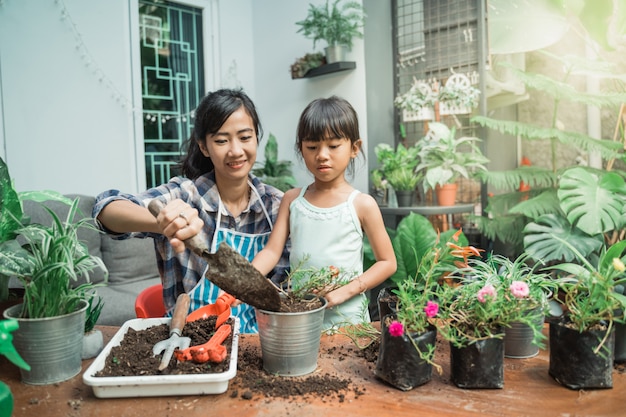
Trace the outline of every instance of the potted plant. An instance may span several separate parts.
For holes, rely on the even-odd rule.
[[[382,172],[378,169],[372,170],[370,175],[371,185],[372,189],[371,194],[375,199],[379,206],[387,206],[388,202],[388,197],[387,193],[389,184],[387,180],[383,176]]]
[[[437,94],[433,92],[429,85],[423,81],[419,81],[415,79],[409,90],[403,94],[399,94],[394,100],[394,105],[403,111],[403,122],[425,120],[434,120],[434,107],[437,100]]]
[[[265,149],[265,160],[262,166],[260,165],[253,169],[253,174],[259,177],[262,182],[274,186],[282,191],[286,191],[295,187],[296,181],[293,175],[291,167],[292,161],[285,161],[278,160],[278,144],[275,136],[270,133]]]
[[[15,332],[14,341],[17,350],[31,366],[31,371],[21,370],[23,383],[48,384],[68,379],[80,372],[82,344],[85,327],[85,315],[93,286],[89,281],[74,288],[73,283],[96,268],[107,269],[101,259],[88,253],[87,247],[78,238],[77,231],[82,227],[95,227],[88,218],[73,223],[79,200],[75,199],[71,205],[67,218],[62,222],[52,210],[46,208],[53,219],[51,227],[35,224],[22,225],[15,230],[16,239],[6,243],[0,254],[0,264],[4,274],[16,277],[24,286],[24,302],[9,308],[3,313],[5,318],[19,320],[19,329]]]
[[[435,345],[437,332],[434,323],[438,316],[437,288],[448,273],[455,269],[455,264],[465,265],[466,259],[473,255],[479,255],[479,250],[470,246],[461,247],[462,230],[457,230],[453,234],[445,233],[448,238],[445,242],[441,240],[442,235],[437,234],[434,242],[424,235],[429,244],[423,254],[414,249],[413,254],[415,268],[405,268],[412,273],[398,277],[394,276],[397,288],[390,291],[387,299],[379,296],[379,308],[381,312],[381,345],[375,373],[381,379],[402,390],[408,390],[430,381],[433,365],[441,375],[442,368],[434,362]],[[416,215],[410,221],[417,230],[426,228],[424,221],[430,223],[425,217]],[[402,242],[409,243],[405,240],[394,240],[394,251],[403,257]],[[385,308],[383,303],[391,303],[394,308]]]
[[[438,319],[435,324],[442,337],[450,343],[451,355],[451,375],[453,383],[461,388],[502,388],[504,383],[504,344],[505,328],[510,327],[512,323],[522,323],[532,328],[535,344],[541,343],[543,322],[539,323],[536,319],[537,313],[529,313],[529,308],[535,305],[533,300],[529,298],[530,292],[529,284],[525,281],[511,281],[512,277],[518,277],[515,270],[502,270],[498,265],[504,258],[481,259],[473,258],[467,260],[467,266],[456,269],[448,277],[453,284],[440,285],[437,289],[437,298],[440,305]],[[524,268],[521,262],[510,264]]]
[[[477,106],[480,95],[480,90],[472,86],[468,77],[462,74],[453,74],[438,91],[437,98],[440,106],[439,109],[441,115],[452,114],[462,114],[471,113],[472,109]]]
[[[379,166],[378,171],[384,179],[394,191],[398,200],[398,206],[408,206],[412,205],[412,199],[417,186],[421,179],[420,175],[416,170],[418,162],[418,148],[414,146],[406,147],[401,143],[397,145],[395,150],[389,145],[385,143],[380,143],[375,148],[375,152]],[[401,201],[402,197],[398,196],[399,192],[409,197]]]
[[[318,268],[313,267],[305,268],[300,266],[306,262],[305,258],[300,265],[293,269],[279,289],[281,297],[281,311],[255,310],[257,321],[264,369],[269,373],[284,376],[299,376],[308,374],[316,370],[321,335],[324,325],[326,300],[323,295],[349,282],[352,274],[333,266]]]
[[[291,75],[292,79],[296,79],[303,78],[309,70],[316,68],[322,65],[326,64],[326,60],[325,56],[321,53],[306,53],[303,57],[297,58],[295,62],[290,66]]]
[[[429,189],[440,190],[447,186],[452,188],[456,195],[456,179],[460,177],[473,178],[479,171],[486,171],[486,165],[489,161],[476,144],[481,140],[475,137],[464,137],[456,138],[456,128],[449,129],[444,123],[434,122],[429,124],[429,130],[424,138],[417,143],[419,158],[420,162],[416,169],[419,173],[423,171],[425,191]],[[454,205],[454,198],[450,202],[442,200],[438,194],[438,205]]]
[[[313,40],[313,48],[320,39],[328,44],[325,49],[327,63],[345,61],[345,51],[351,49],[353,44],[353,38],[363,38],[362,29],[366,15],[360,2],[351,1],[334,0],[331,5],[330,0],[326,0],[326,4],[317,6],[309,3],[307,18],[295,23],[300,27],[297,32]]]
[[[626,297],[615,288],[626,285],[626,241],[622,240],[602,250],[598,259],[589,259],[581,253],[567,240],[556,237],[565,246],[577,256],[575,262],[559,263],[549,268],[562,273],[558,280],[560,292],[557,300],[562,304],[563,312],[560,318],[550,323],[550,357],[549,374],[559,382],[570,389],[593,388],[612,388],[612,379],[614,336],[614,323],[623,323],[625,319],[623,311],[626,311]]]

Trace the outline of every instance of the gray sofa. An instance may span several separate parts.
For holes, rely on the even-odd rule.
[[[103,298],[104,306],[97,324],[104,325],[121,325],[127,320],[135,318],[134,302],[137,296],[143,289],[161,282],[156,263],[155,253],[152,239],[140,239],[114,240],[107,235],[96,230],[83,228],[79,233],[79,237],[87,244],[90,254],[98,256],[102,259],[109,272],[108,282],[104,284],[104,272],[100,270],[93,271],[90,275],[91,282],[103,284],[97,288],[97,293]],[[49,225],[52,220],[49,213],[38,203],[30,201],[24,201],[24,213],[31,218],[31,222]],[[79,210],[74,220],[91,217],[92,209],[96,198],[92,196],[71,194],[66,196],[72,199],[79,198]],[[62,203],[50,201],[44,204],[55,212],[63,222],[66,218],[70,207]]]

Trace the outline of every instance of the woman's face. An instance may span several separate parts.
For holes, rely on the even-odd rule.
[[[243,107],[241,107],[230,116],[216,133],[207,135],[204,142],[199,143],[200,151],[214,163],[216,178],[230,181],[246,179],[255,164],[258,146],[258,142],[253,121]]]

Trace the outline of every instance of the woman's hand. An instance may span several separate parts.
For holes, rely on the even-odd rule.
[[[203,221],[199,218],[197,210],[182,200],[177,199],[170,202],[162,208],[156,219],[162,234],[168,238],[173,248],[178,254],[185,250],[184,240],[191,238],[200,232],[204,226]]]

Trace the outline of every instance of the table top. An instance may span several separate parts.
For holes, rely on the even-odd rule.
[[[438,342],[435,360],[444,367],[441,375],[434,372],[430,382],[406,392],[394,388],[377,379],[372,373],[376,365],[356,354],[356,347],[350,339],[342,335],[322,336],[317,372],[331,374],[350,379],[354,389],[346,391],[344,400],[336,398],[295,397],[289,398],[268,398],[257,395],[246,400],[230,386],[226,393],[215,395],[101,399],[94,396],[91,388],[82,382],[82,374],[62,383],[42,386],[27,385],[20,382],[19,369],[4,358],[0,357],[0,379],[9,385],[15,398],[14,417],[31,416],[43,417],[74,416],[182,416],[186,417],[203,416],[314,416],[392,416],[397,417],[421,415],[454,416],[563,416],[567,415],[586,416],[625,416],[623,395],[626,389],[626,375],[623,367],[615,366],[613,373],[613,388],[596,390],[571,390],[560,385],[548,375],[549,353],[543,349],[532,359],[505,359],[504,389],[459,389],[451,383],[447,343]],[[240,352],[243,346],[258,346],[258,335],[241,335],[240,340]],[[106,343],[118,329],[114,327],[100,327],[104,334]],[[83,372],[92,361],[87,359],[83,364]]]

